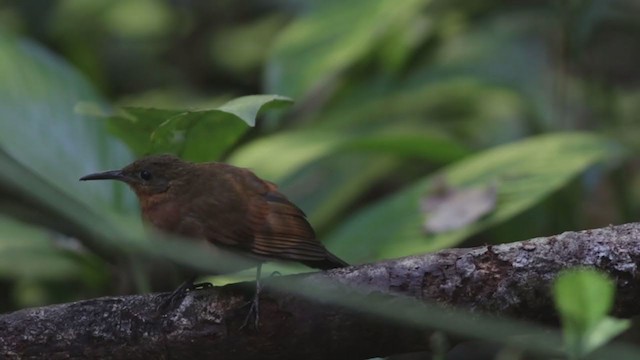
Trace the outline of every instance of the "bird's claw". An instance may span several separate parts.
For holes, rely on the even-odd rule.
[[[185,293],[186,292],[178,293],[175,292],[169,295],[168,295],[166,299],[165,299],[157,306],[156,311],[159,313],[163,313],[167,311],[168,309],[172,309],[175,308],[178,298],[184,297]]]
[[[186,294],[188,292],[195,290],[211,288],[214,286],[210,283],[206,282],[195,284],[191,281],[187,281],[182,284],[176,289],[165,299],[159,304],[156,310],[159,312],[165,312],[166,310],[174,308],[177,302],[177,300],[183,298]]]
[[[197,290],[213,288],[213,284],[212,284],[208,282],[203,282],[201,283],[193,284],[192,287],[187,289],[187,291]]]
[[[241,327],[239,328],[242,330],[246,328],[251,322],[251,318],[254,317],[253,326],[256,331],[259,326],[259,298],[257,295],[254,299],[246,303],[243,308],[250,305],[249,310]]]

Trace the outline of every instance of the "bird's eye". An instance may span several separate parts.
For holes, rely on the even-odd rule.
[[[139,175],[141,179],[146,181],[150,180],[152,176],[150,172],[146,170],[141,170],[143,171],[140,171]]]

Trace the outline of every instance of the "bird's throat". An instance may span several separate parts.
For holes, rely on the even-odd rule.
[[[178,226],[181,218],[181,207],[179,203],[173,200],[167,192],[141,197],[139,198],[142,216],[144,220],[161,230],[171,232]]]

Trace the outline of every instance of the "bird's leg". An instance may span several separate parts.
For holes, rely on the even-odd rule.
[[[177,288],[158,306],[158,310],[164,310],[168,308],[172,308],[175,304],[176,300],[183,297],[188,291],[192,291],[198,289],[209,288],[213,286],[211,283],[206,282],[195,284],[194,283],[196,276],[192,276],[185,281]]]
[[[162,311],[169,308],[173,308],[177,299],[182,297],[189,290],[194,287],[195,276],[192,276],[185,281],[177,288],[165,299],[162,302],[158,307],[158,311]]]
[[[255,294],[253,300],[251,301],[251,305],[248,313],[240,329],[244,329],[248,325],[251,318],[254,317],[254,328],[258,330],[259,320],[259,300],[261,288],[260,282],[261,272],[261,268],[262,264],[258,264],[256,272],[256,283]]]

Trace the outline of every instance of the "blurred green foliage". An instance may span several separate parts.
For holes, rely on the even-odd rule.
[[[338,255],[356,263],[431,251],[447,247],[522,240],[530,237],[637,220],[640,203],[638,160],[632,155],[638,147],[640,103],[639,5],[633,0],[525,1],[514,3],[495,0],[476,2],[433,0],[291,1],[287,0],[205,1],[122,0],[66,1],[8,0],[0,5],[0,258],[0,311],[107,294],[168,288],[164,275],[160,285],[145,256],[155,251],[138,237],[140,227],[133,195],[121,184],[79,185],[76,179],[87,173],[121,167],[142,154],[169,151],[195,161],[221,160],[254,169],[260,176],[274,182],[308,214],[321,239]],[[456,187],[497,186],[496,208],[481,220],[459,229],[436,235],[425,234],[419,202],[433,192],[439,180]]]
[[[630,327],[630,320],[622,320],[606,316],[612,309],[614,300],[615,284],[604,275],[593,270],[582,269],[568,271],[560,275],[556,280],[554,286],[554,292],[556,305],[563,323],[566,350],[570,359],[580,359]]]
[[[268,95],[255,95],[237,98],[226,103],[215,109],[200,109],[196,111],[184,111],[129,107],[123,108],[122,114],[114,115],[109,118],[109,128],[113,134],[123,140],[136,155],[141,157],[147,154],[171,153],[191,161],[205,161],[218,158],[245,133],[249,126],[254,126],[256,117],[262,109],[291,103],[291,99],[285,97]]]

